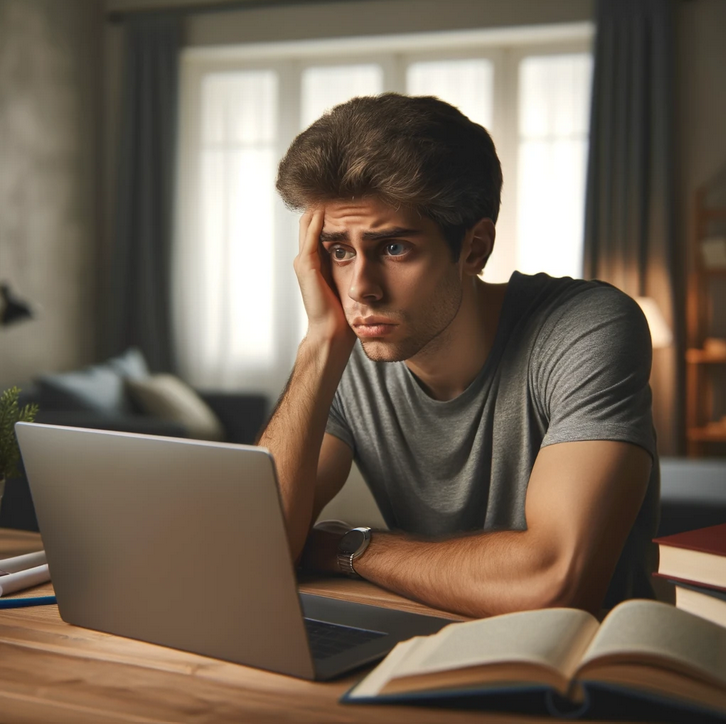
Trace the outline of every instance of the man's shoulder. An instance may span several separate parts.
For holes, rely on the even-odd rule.
[[[510,284],[516,294],[531,298],[568,300],[583,295],[594,295],[618,298],[631,299],[626,294],[609,283],[599,280],[588,280],[566,276],[562,277],[555,277],[543,272],[531,275],[516,271],[511,275]]]
[[[609,360],[619,354],[631,354],[648,363],[650,353],[650,336],[646,320],[637,302],[619,289],[605,282],[566,278],[554,278],[542,273],[530,276],[516,273],[510,283],[510,303],[506,311],[502,332],[508,354],[526,358],[531,368],[549,368],[566,358],[571,359],[585,353]]]
[[[611,284],[597,280],[586,280],[567,277],[553,277],[543,273],[528,276],[515,271],[510,283],[512,290],[511,298],[521,311],[527,309],[527,316],[538,318],[541,324],[557,324],[568,318],[575,322],[582,321],[590,323],[596,319],[610,317],[622,319],[643,317],[638,304],[629,296]]]

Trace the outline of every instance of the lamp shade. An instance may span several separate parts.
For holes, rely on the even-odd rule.
[[[647,297],[636,297],[635,300],[640,306],[646,318],[651,333],[652,345],[654,349],[669,347],[673,342],[673,338],[671,330],[664,318],[657,304],[653,298]]]
[[[0,285],[0,297],[2,300],[0,303],[0,325],[6,326],[32,318],[33,314],[29,305],[15,297],[7,284],[4,283]]]

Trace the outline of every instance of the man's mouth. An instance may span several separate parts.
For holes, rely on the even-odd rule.
[[[369,317],[365,318],[358,318],[354,319],[351,325],[357,336],[363,338],[371,338],[387,336],[393,332],[397,325],[384,318],[376,317]]]

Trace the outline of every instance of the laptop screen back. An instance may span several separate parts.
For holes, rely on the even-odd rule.
[[[263,448],[23,423],[16,428],[62,618],[69,623],[307,678],[314,678],[271,457]]]

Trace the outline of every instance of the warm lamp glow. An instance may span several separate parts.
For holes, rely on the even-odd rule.
[[[655,300],[649,297],[636,297],[635,300],[640,306],[647,320],[651,335],[652,341],[653,349],[669,347],[673,342],[673,338],[672,333],[661,312]]]

